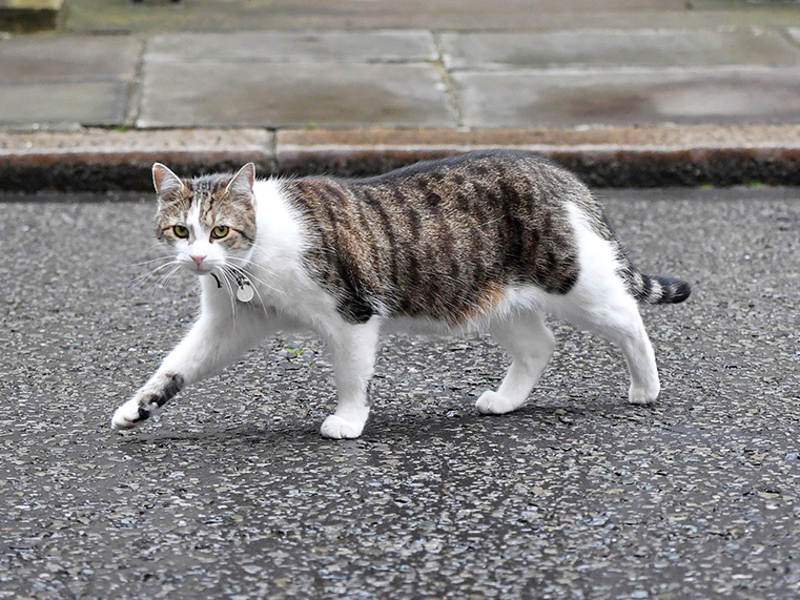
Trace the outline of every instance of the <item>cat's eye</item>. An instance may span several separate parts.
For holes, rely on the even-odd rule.
[[[221,239],[225,237],[229,234],[230,229],[228,226],[220,225],[222,226],[217,226],[212,229],[211,233],[211,237],[215,239]]]
[[[187,227],[182,225],[174,225],[172,229],[175,236],[182,239],[188,238],[190,233]]]

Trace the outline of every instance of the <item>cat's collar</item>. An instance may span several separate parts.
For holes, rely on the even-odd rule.
[[[252,300],[255,294],[254,288],[248,278],[242,274],[237,274],[236,277],[237,288],[236,293],[236,298],[241,302],[246,303]],[[222,284],[218,276],[214,272],[210,272],[210,275],[215,279],[218,288],[222,288]]]

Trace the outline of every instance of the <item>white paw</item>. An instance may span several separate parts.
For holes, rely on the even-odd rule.
[[[485,391],[479,398],[476,403],[476,407],[479,412],[483,414],[491,414],[496,415],[508,413],[516,409],[518,404],[494,391]]]
[[[334,439],[355,438],[359,437],[363,431],[364,423],[360,423],[346,420],[336,415],[329,415],[322,424],[320,432],[323,437]]]
[[[628,400],[630,404],[639,405],[645,405],[653,403],[659,395],[660,390],[660,386],[656,384],[655,386],[645,387],[635,387],[632,385],[629,390]]]
[[[140,420],[139,405],[137,400],[129,400],[118,408],[115,412],[112,418],[112,428],[117,429],[130,429],[135,427],[141,419]]]

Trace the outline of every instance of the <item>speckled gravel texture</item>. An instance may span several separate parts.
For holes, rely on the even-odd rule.
[[[627,378],[619,351],[599,339],[554,323],[559,348],[539,387],[522,410],[503,417],[480,417],[472,406],[479,392],[497,384],[507,363],[495,346],[480,337],[437,340],[400,336],[384,338],[374,388],[374,413],[361,439],[341,442],[321,439],[316,430],[334,402],[330,364],[322,346],[311,337],[291,333],[267,342],[220,375],[184,391],[155,420],[132,432],[113,432],[108,425],[113,410],[139,386],[186,329],[196,311],[195,283],[185,274],[163,283],[143,277],[160,251],[152,247],[152,199],[133,196],[1,197],[0,327],[0,598],[231,598],[463,599],[786,598],[800,595],[800,439],[797,323],[800,298],[800,190],[737,188],[603,191],[610,218],[642,270],[683,276],[694,285],[693,297],[683,305],[642,309],[659,361],[664,392],[654,407],[626,405]]]

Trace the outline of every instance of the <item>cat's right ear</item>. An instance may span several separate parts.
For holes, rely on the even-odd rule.
[[[184,183],[178,176],[167,167],[160,163],[154,163],[152,169],[153,181],[155,189],[161,201],[168,202],[174,201],[184,188]]]

